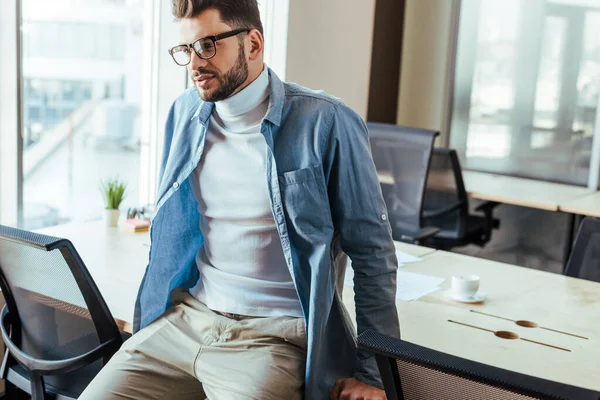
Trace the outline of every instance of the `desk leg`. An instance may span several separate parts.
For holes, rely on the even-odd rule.
[[[565,242],[563,260],[563,274],[565,273],[567,264],[572,251],[572,247],[574,242],[574,236],[581,221],[581,216],[573,214],[568,214],[568,222],[566,235]]]

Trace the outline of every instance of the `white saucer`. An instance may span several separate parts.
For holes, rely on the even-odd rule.
[[[444,292],[444,297],[451,300],[464,303],[477,303],[482,302],[486,299],[487,295],[485,292],[478,292],[474,295],[471,297],[459,297],[454,294],[451,290],[452,289],[449,289]]]

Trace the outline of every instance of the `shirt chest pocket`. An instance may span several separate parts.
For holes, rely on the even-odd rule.
[[[297,234],[301,236],[305,236],[309,235],[314,236],[318,232],[322,233],[332,227],[330,208],[324,178],[319,165],[279,174],[279,183],[287,222],[290,229],[294,229]]]

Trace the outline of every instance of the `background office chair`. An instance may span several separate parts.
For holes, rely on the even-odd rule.
[[[499,203],[487,202],[478,207],[476,211],[481,211],[484,215],[475,215],[469,214],[469,203],[463,180],[461,167],[456,151],[452,149],[442,148],[435,148],[432,153],[424,199],[423,221],[425,226],[431,226],[439,228],[439,232],[425,242],[428,246],[448,250],[454,247],[475,244],[479,246],[485,245],[491,238],[492,230],[499,227],[499,221],[493,218],[493,209]]]
[[[600,282],[600,218],[583,218],[575,240],[573,250],[571,253],[565,269],[565,275],[569,276],[593,281]]]
[[[378,171],[391,173],[394,182],[392,186],[387,189],[383,184],[382,189],[387,206],[394,240],[417,243],[435,234],[439,230],[434,227],[424,227],[422,219],[423,200],[433,142],[438,132],[427,130],[380,123],[368,123],[372,155]]]
[[[433,350],[371,331],[366,331],[359,336],[358,341],[359,348],[375,353],[377,362],[382,378],[388,400],[470,400],[493,399],[497,400],[542,399],[600,400],[600,392],[589,390],[529,376],[479,363]]]
[[[19,389],[29,393],[33,400],[52,398],[75,400],[122,343],[121,335],[108,308],[79,256],[70,241],[0,225],[0,286],[6,302],[1,314],[0,330],[7,349],[2,365],[1,374],[7,381],[5,398],[14,399],[21,397]]]

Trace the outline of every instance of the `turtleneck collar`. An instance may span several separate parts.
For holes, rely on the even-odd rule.
[[[247,113],[260,105],[263,101],[269,97],[269,80],[268,69],[265,65],[260,75],[246,87],[228,99],[221,101],[215,103],[215,109],[221,120],[225,121],[229,118],[239,116]]]

